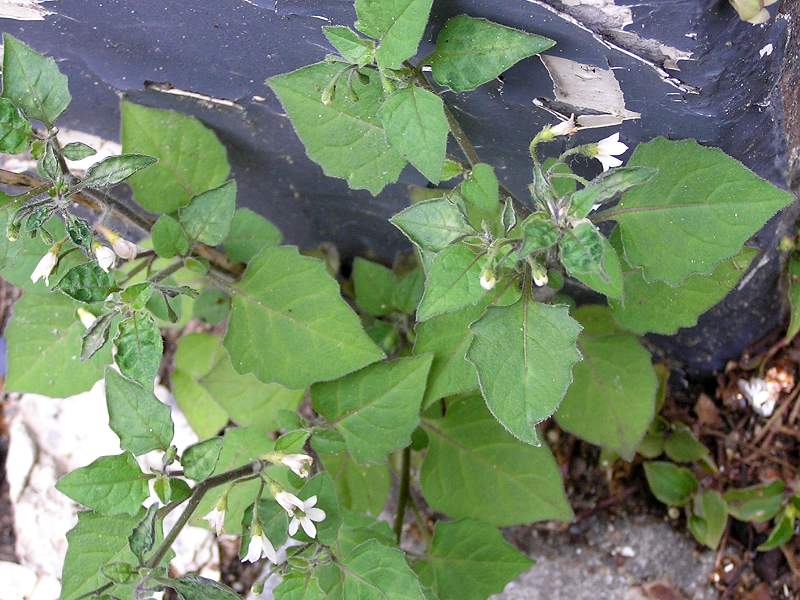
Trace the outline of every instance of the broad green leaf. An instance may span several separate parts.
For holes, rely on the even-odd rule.
[[[487,295],[487,290],[480,285],[480,276],[488,261],[487,255],[476,255],[468,246],[459,243],[448,247],[435,256],[426,274],[425,290],[417,312],[417,321],[424,321],[441,314],[457,311],[476,304]]]
[[[88,145],[82,142],[72,142],[65,145],[62,150],[64,157],[69,160],[79,161],[94,155],[97,153],[95,149]]]
[[[132,453],[126,452],[118,455],[100,457],[90,464],[70,472],[59,480],[56,487],[59,491],[79,503],[102,514],[119,514],[123,513],[134,515],[139,511],[142,503],[149,495],[148,484],[149,477],[142,472]]]
[[[115,287],[113,276],[106,272],[95,262],[90,262],[71,268],[61,279],[55,288],[77,301],[89,304],[103,301]]]
[[[581,271],[573,269],[569,274],[593,290],[603,294],[610,300],[618,300],[622,298],[624,293],[624,281],[621,261],[619,256],[610,241],[601,235],[601,254],[599,263],[601,269]]]
[[[680,284],[692,274],[711,274],[720,262],[739,253],[743,244],[759,230],[774,214],[793,201],[793,196],[757,176],[740,163],[717,148],[703,147],[693,140],[670,141],[663,137],[637,146],[628,164],[658,168],[658,174],[646,184],[628,191],[609,216],[619,223],[626,259],[629,264],[643,269],[644,278],[649,281],[660,281],[672,286]]]
[[[369,73],[369,82],[363,83],[356,77],[352,82],[358,101],[341,93],[335,95],[327,105],[322,100],[323,92],[342,67],[336,64],[322,62],[289,73],[270,78],[268,83],[280,100],[305,148],[309,158],[321,166],[326,175],[345,179],[352,189],[366,189],[377,195],[386,185],[397,180],[406,162],[388,143],[377,112],[383,101],[383,90],[377,73]]]
[[[482,394],[491,412],[506,429],[520,440],[535,445],[539,443],[535,426],[556,411],[572,381],[572,366],[582,358],[575,344],[582,327],[571,318],[567,307],[541,304],[524,298],[510,306],[490,307],[482,318],[470,326],[475,337],[466,357],[476,368]]]
[[[530,568],[534,563],[506,541],[496,528],[486,523],[469,519],[464,519],[452,522],[438,522],[435,528],[433,539],[426,558],[414,566],[422,583],[432,588],[439,598],[457,598],[461,600],[484,600],[494,594],[502,592],[506,584]]]
[[[664,450],[669,459],[675,462],[689,463],[697,461],[704,461],[713,468],[714,464],[709,451],[694,435],[691,429],[687,426],[681,423],[673,424],[673,429],[665,439]]]
[[[787,509],[776,519],[774,527],[765,541],[756,548],[761,552],[766,552],[788,543],[794,537],[795,523],[795,513],[791,509]]]
[[[421,355],[373,365],[332,382],[315,384],[311,391],[313,406],[343,437],[350,453],[357,463],[383,462],[389,452],[408,446],[411,434],[418,424],[420,408],[432,359],[432,355]]]
[[[88,187],[100,189],[117,185],[134,174],[158,162],[156,158],[139,154],[125,154],[117,156],[111,156],[91,166],[82,181],[76,187],[80,189]]]
[[[390,220],[412,242],[423,249],[438,252],[445,249],[454,242],[467,235],[476,233],[456,204],[450,197],[443,197],[424,201],[414,204],[393,216]]]
[[[576,278],[581,275],[593,274],[602,270],[602,262],[604,251],[602,234],[590,221],[584,220],[575,225],[573,229],[566,231],[559,243],[559,255],[562,263],[568,273]]]
[[[228,236],[236,205],[236,194],[237,188],[235,180],[230,180],[220,186],[202,193],[193,198],[189,204],[181,209],[179,213],[179,219],[189,239],[204,243],[211,246],[219,245]]]
[[[666,461],[649,461],[644,463],[644,468],[648,486],[655,497],[661,502],[670,506],[682,506],[686,505],[697,488],[698,484],[696,479],[690,470]]]
[[[109,366],[105,375],[106,396],[109,418],[109,426],[118,435],[122,447],[135,455],[140,455],[155,449],[166,450],[172,441],[174,429],[169,406],[159,401],[152,392],[152,382],[147,390],[136,382],[126,378]]]
[[[432,67],[432,74],[437,83],[458,92],[468,91],[492,80],[521,60],[547,50],[556,45],[554,41],[538,35],[531,34],[486,20],[465,15],[459,15],[448,20],[444,27],[437,36],[436,49],[428,60]]]
[[[8,347],[8,374],[5,386],[5,391],[38,393],[54,397],[67,397],[87,390],[102,377],[105,366],[112,362],[110,345],[106,345],[89,360],[80,361],[82,339],[85,329],[78,317],[76,311],[80,304],[61,294],[28,292],[14,304],[12,317],[6,331]]]
[[[236,262],[249,262],[263,247],[279,245],[282,241],[283,237],[280,230],[264,217],[247,208],[240,208],[235,211],[227,238],[223,242],[225,251],[229,258]]]
[[[202,481],[211,475],[216,467],[223,445],[223,439],[220,437],[216,437],[194,444],[186,449],[181,456],[180,462],[185,474],[187,478],[197,481]]]
[[[442,398],[472,391],[478,389],[478,381],[475,369],[465,358],[474,336],[468,327],[478,320],[486,309],[485,303],[482,302],[475,306],[462,309],[456,312],[437,316],[423,323],[418,323],[415,330],[414,354],[433,353],[433,359],[423,402],[423,408]]]
[[[193,315],[211,325],[217,325],[226,319],[230,311],[230,307],[231,299],[226,293],[219,289],[215,288],[207,288],[202,291],[193,304]]]
[[[726,527],[728,514],[726,504],[720,493],[715,490],[707,489],[695,495],[692,510],[687,519],[688,528],[697,541],[714,550],[717,548]]]
[[[578,347],[584,359],[573,367],[573,381],[555,417],[560,427],[586,441],[617,453],[628,461],[632,459],[655,414],[655,401],[658,383],[651,361],[650,354],[634,336],[617,329],[607,308],[599,306],[583,306],[573,314],[584,328],[578,339]]]
[[[547,446],[535,447],[520,442],[505,431],[486,409],[479,396],[472,396],[450,405],[444,418],[424,421],[423,425],[429,437],[430,444],[421,468],[420,480],[424,496],[433,509],[445,513],[454,518],[471,517],[499,526],[505,526],[551,519],[570,521],[573,515],[564,491],[559,468]]]
[[[767,484],[761,484],[744,488],[730,489],[724,493],[724,497],[730,514],[737,519],[743,521],[750,521],[756,523],[763,523],[773,518],[779,511],[783,503],[783,494],[786,484],[781,480],[777,480]]]
[[[399,549],[387,547],[374,538],[357,546],[343,556],[337,557],[341,576],[340,589],[336,589],[328,598],[339,600],[364,599],[380,598],[382,600],[426,600],[420,582],[406,562],[404,553]]]
[[[181,600],[240,600],[240,596],[232,589],[225,585],[216,581],[197,575],[187,575],[178,579],[172,579],[167,582],[167,586],[175,590]]]
[[[375,42],[362,38],[348,27],[342,26],[324,26],[322,29],[326,37],[343,58],[352,63],[362,67],[373,62],[375,51]]]
[[[251,372],[264,382],[277,382],[290,388],[301,389],[314,382],[335,379],[382,358],[383,354],[362,329],[358,319],[341,298],[337,283],[327,272],[323,263],[317,259],[301,256],[295,247],[266,247],[251,261],[235,291],[225,344],[236,370],[241,373]]]
[[[403,62],[415,55],[428,21],[432,0],[356,0],[355,7],[358,20],[355,24],[356,29],[380,42],[376,55],[379,65],[384,68],[398,69],[403,66]]]
[[[571,195],[569,213],[573,218],[580,219],[587,217],[596,206],[612,200],[616,196],[630,189],[648,182],[656,175],[657,169],[641,166],[626,166],[604,172],[593,180],[586,186]]]
[[[137,558],[140,564],[144,563],[145,556],[154,546],[157,532],[156,527],[158,507],[158,503],[154,503],[149,506],[145,515],[133,530],[129,538],[129,545],[132,551]]]
[[[493,168],[489,165],[484,163],[479,163],[473,167],[465,177],[460,187],[461,195],[469,222],[476,230],[483,231],[485,225],[492,231],[499,233],[500,218],[502,209],[499,198],[499,184]]]
[[[789,287],[788,294],[790,306],[790,321],[784,338],[786,342],[790,342],[800,331],[800,259],[793,257],[789,259],[788,272],[789,270]]]
[[[738,255],[719,264],[711,275],[692,275],[675,288],[661,282],[648,283],[639,269],[633,268],[623,260],[623,300],[610,299],[609,303],[615,319],[621,327],[638,334],[650,333],[673,334],[683,327],[690,327],[696,324],[699,316],[721,301],[738,283],[757,254],[759,250],[745,247]]]
[[[305,573],[297,572],[291,572],[284,576],[281,582],[273,591],[275,600],[325,600],[326,595],[321,588],[317,579],[311,571]]]
[[[436,94],[415,85],[411,85],[395,92],[386,99],[379,112],[379,116],[383,124],[388,142],[409,162],[431,182],[438,183],[442,178],[449,128],[442,99]]]
[[[146,107],[123,100],[121,111],[121,136],[123,151],[127,153],[138,153],[157,158],[159,162],[143,173],[135,175],[129,180],[135,199],[144,208],[155,213],[170,213],[188,204],[193,197],[224,183],[230,171],[226,151],[215,134],[196,118],[168,110]]]
[[[342,514],[342,523],[337,534],[336,549],[337,555],[346,555],[359,545],[373,539],[388,547],[396,546],[396,539],[394,533],[387,522],[353,511],[344,510]]]
[[[32,129],[30,123],[13,103],[8,98],[0,98],[0,152],[11,154],[15,154],[27,151],[32,137]]]
[[[392,270],[377,263],[362,258],[356,257],[353,263],[352,278],[355,291],[355,297],[357,305],[369,314],[375,316],[383,316],[391,313],[394,308],[394,294],[398,283],[395,275]]]
[[[2,96],[10,100],[25,113],[27,117],[41,121],[50,127],[69,104],[71,99],[68,87],[67,77],[60,72],[54,59],[42,56],[27,45],[8,33],[3,33],[3,85]]]
[[[415,312],[424,291],[424,273],[421,267],[418,267],[413,270],[399,277],[395,291],[393,300],[393,304],[398,311],[406,313],[411,313]]]
[[[160,216],[152,228],[151,233],[153,248],[156,253],[159,257],[168,259],[179,255],[183,255],[187,254],[190,248],[190,242],[184,229],[178,220],[170,215],[165,214]]]
[[[117,335],[114,340],[117,351],[115,359],[123,375],[139,383],[148,390],[152,388],[154,380],[159,370],[163,349],[163,342],[160,331],[153,318],[149,313],[139,312],[121,322]]]
[[[518,259],[523,259],[534,252],[549,248],[557,242],[559,235],[559,230],[553,223],[551,218],[542,212],[536,212],[527,217],[524,221],[521,222],[519,227],[522,239],[522,244],[517,254]]]
[[[390,477],[388,468],[385,464],[371,465],[358,465],[346,451],[338,454],[318,454],[323,467],[332,478],[340,505],[344,508],[360,513],[367,513],[377,516],[381,513],[388,499],[390,490]]]

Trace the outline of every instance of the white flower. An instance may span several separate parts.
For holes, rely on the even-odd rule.
[[[742,393],[746,398],[755,412],[763,417],[767,417],[771,416],[773,412],[780,393],[780,387],[761,378],[756,377],[749,381],[743,380],[738,380],[738,385]]]
[[[482,272],[480,276],[480,284],[482,288],[486,290],[490,290],[494,288],[496,284],[497,280],[494,272],[489,268],[485,268]]]
[[[287,454],[280,457],[280,462],[285,466],[289,468],[297,475],[302,478],[308,477],[310,468],[313,462],[313,458],[305,454]]]
[[[531,270],[533,282],[538,287],[543,287],[549,283],[549,279],[547,271],[542,264],[538,262],[533,262]]]
[[[296,496],[288,492],[282,490],[274,494],[274,498],[278,503],[290,516],[294,516],[295,510],[302,510],[304,507],[304,503]]]
[[[562,136],[571,135],[577,132],[578,128],[576,125],[574,115],[572,115],[569,119],[565,120],[550,128],[550,134],[554,136]]]
[[[302,503],[302,507],[298,507],[295,511],[290,522],[288,532],[291,537],[296,534],[300,525],[303,529],[309,537],[314,538],[317,532],[314,522],[322,522],[326,517],[326,513],[321,509],[315,507],[317,501],[317,497],[315,494]]]
[[[50,250],[41,258],[30,277],[31,280],[35,285],[40,279],[44,278],[46,286],[49,286],[49,277],[58,262],[58,257],[59,245],[57,244],[50,248]]]
[[[276,550],[259,525],[257,523],[253,528],[252,535],[248,547],[247,553],[242,562],[249,562],[253,563],[262,558],[268,558],[274,564],[278,564],[278,560]]]
[[[114,267],[116,260],[116,256],[113,250],[101,244],[94,244],[93,246],[96,259],[98,264],[102,270],[108,273],[110,269]]]
[[[619,133],[615,133],[597,143],[596,153],[592,156],[603,164],[603,170],[605,171],[613,167],[617,167],[623,164],[616,156],[620,155],[627,151],[628,147],[623,143],[619,141]]]
[[[85,328],[88,329],[94,324],[97,318],[94,314],[83,308],[79,307],[77,310],[78,317]]]
[[[226,512],[225,508],[221,508],[217,505],[207,514],[203,517],[215,531],[218,536],[223,533]]]
[[[112,241],[112,247],[117,256],[125,260],[132,260],[137,256],[138,248],[136,244],[118,236],[116,240]]]

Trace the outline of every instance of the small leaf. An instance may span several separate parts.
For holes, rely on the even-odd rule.
[[[185,231],[177,219],[167,214],[160,216],[152,228],[151,233],[153,248],[156,253],[159,257],[168,259],[180,255],[182,256],[187,254],[190,248],[190,242]]]
[[[55,486],[60,492],[89,508],[104,514],[115,514],[126,513],[132,515],[138,512],[142,503],[149,496],[148,477],[140,469],[133,455],[129,451],[119,455],[100,457],[90,464],[75,470],[61,478]]]
[[[376,55],[379,65],[384,68],[398,69],[403,66],[403,62],[415,55],[425,29],[433,0],[393,0],[389,2],[382,0],[356,0],[355,7],[358,20],[355,24],[356,29],[380,42]]]
[[[240,596],[229,587],[219,582],[196,575],[187,575],[178,579],[172,579],[165,582],[165,584],[175,590],[181,600],[240,600]]]
[[[30,145],[32,134],[31,124],[13,103],[8,98],[0,98],[0,152],[4,153],[13,154],[21,153],[27,151]]]
[[[133,553],[138,559],[140,564],[144,563],[144,555],[153,548],[156,537],[156,521],[158,509],[158,504],[156,503],[149,507],[144,517],[133,530],[129,538],[129,545]]]
[[[131,583],[138,579],[139,577],[138,569],[131,564],[122,562],[113,562],[103,566],[101,570],[103,575],[114,583],[121,584]]]
[[[777,480],[767,484],[763,484],[737,489],[730,489],[723,494],[730,514],[735,518],[741,521],[748,521],[756,523],[763,523],[773,518],[779,511],[783,502],[783,494],[786,484],[781,480]]]
[[[78,246],[88,250],[91,248],[93,237],[91,228],[86,220],[76,217],[73,215],[67,215],[66,231],[72,241]]]
[[[499,228],[502,209],[499,198],[499,184],[493,168],[489,165],[484,163],[480,163],[472,167],[459,188],[469,222],[476,230],[483,231],[485,226],[490,230],[500,234]]]
[[[172,440],[174,431],[170,408],[159,401],[151,391],[145,389],[139,384],[124,377],[110,367],[106,369],[105,385],[110,427],[118,436],[122,447],[138,456],[152,450],[167,450]]]
[[[599,268],[591,268],[585,271],[573,269],[569,274],[591,289],[605,295],[610,301],[623,299],[624,292],[624,283],[622,267],[619,255],[608,239],[601,235],[602,252],[599,262]]]
[[[147,389],[151,389],[155,378],[158,372],[163,351],[163,342],[160,331],[153,318],[147,313],[137,313],[121,322],[114,341],[117,351],[115,359],[123,375],[138,382]]]
[[[603,236],[595,226],[588,221],[583,221],[576,224],[574,228],[565,232],[564,236],[559,243],[560,258],[563,265],[569,274],[573,276],[595,273],[603,269],[602,261],[604,252],[603,245]]]
[[[125,303],[129,305],[132,310],[139,311],[144,309],[151,298],[154,291],[152,284],[147,281],[135,284],[127,287],[120,295],[120,299]]]
[[[790,321],[784,338],[787,343],[791,341],[800,331],[800,259],[793,256],[789,260],[788,268],[789,274],[789,290],[788,294],[790,306]]]
[[[230,311],[231,299],[226,293],[219,289],[215,288],[205,288],[195,300],[193,307],[193,313],[195,317],[200,319],[211,325],[216,325],[224,321],[227,317]]]
[[[697,490],[697,481],[693,474],[687,469],[665,461],[650,461],[644,463],[645,474],[650,490],[657,499],[668,506],[682,506],[688,503],[692,494]]]
[[[23,111],[28,118],[39,120],[48,126],[52,125],[69,104],[71,100],[66,76],[61,74],[53,58],[46,58],[8,33],[3,33],[4,54],[3,59],[3,87],[2,96],[10,100]]]
[[[469,91],[497,77],[520,60],[545,51],[555,45],[554,41],[541,36],[530,34],[483,19],[460,15],[448,20],[444,27],[437,36],[436,49],[429,59],[434,79],[439,85],[446,86],[457,92]]]
[[[63,146],[62,153],[66,159],[76,161],[82,160],[96,154],[96,150],[84,143],[80,142],[72,142]]]
[[[435,256],[426,274],[425,290],[417,312],[417,321],[423,321],[441,314],[452,312],[476,304],[487,295],[487,290],[480,285],[480,276],[488,261],[487,255],[477,255],[465,244],[455,244],[448,247]]]
[[[88,304],[104,301],[116,286],[112,275],[106,272],[95,262],[75,266],[67,272],[55,288],[77,301]]]
[[[530,215],[524,220],[520,224],[522,239],[522,244],[517,254],[519,259],[523,259],[535,252],[549,248],[557,242],[559,235],[559,229],[553,224],[552,219],[542,212],[537,212]]]
[[[86,361],[92,358],[98,351],[104,347],[108,340],[110,333],[113,321],[117,314],[116,312],[108,312],[98,317],[91,326],[87,329],[82,338],[81,351],[81,361]]]
[[[187,478],[197,481],[202,481],[211,475],[216,467],[223,445],[223,439],[220,437],[216,437],[200,442],[188,447],[183,453],[180,460],[182,467]]]
[[[424,250],[439,252],[466,235],[474,234],[475,230],[467,222],[465,217],[456,204],[448,197],[425,200],[414,204],[393,216],[390,220],[412,242]]]
[[[353,263],[352,278],[354,286],[356,302],[361,309],[373,316],[384,316],[390,314],[394,308],[393,304],[395,289],[398,284],[395,274],[389,269],[377,263],[356,257]]]
[[[78,184],[77,189],[82,189],[88,187],[101,189],[114,186],[136,173],[156,163],[158,159],[140,154],[124,154],[117,156],[111,156],[91,166],[82,181]]]
[[[340,26],[323,26],[323,32],[330,43],[334,46],[341,56],[349,62],[360,66],[364,66],[373,62],[375,50],[375,45],[372,41],[361,38],[352,30],[348,27]]]
[[[795,521],[795,514],[793,510],[787,509],[776,519],[774,526],[767,539],[756,548],[760,552],[766,552],[787,544],[794,537]]]
[[[641,166],[626,166],[607,171],[600,175],[583,188],[571,194],[569,213],[573,218],[580,219],[587,217],[596,206],[613,200],[617,195],[625,192],[637,186],[645,184],[652,180],[657,173],[657,169]]]
[[[712,549],[717,548],[727,525],[728,512],[725,502],[721,495],[716,490],[705,490],[695,495],[692,510],[688,517],[687,524],[690,531],[697,541]]]
[[[415,85],[411,85],[397,91],[387,98],[379,112],[389,143],[430,181],[436,184],[441,180],[445,157],[449,127],[442,100],[438,95]]]
[[[223,242],[225,252],[232,261],[245,263],[250,261],[260,250],[267,246],[278,246],[282,241],[282,235],[279,229],[269,221],[260,215],[247,208],[240,208],[235,211],[227,238]]]
[[[697,461],[703,461],[713,468],[714,464],[709,451],[694,435],[689,427],[681,423],[673,425],[673,429],[665,439],[664,450],[666,454],[672,461],[677,462],[689,463]]]
[[[193,198],[189,204],[180,210],[179,219],[186,233],[190,239],[214,246],[221,244],[228,235],[235,210],[237,186],[235,180],[230,180],[220,186],[205,192]]]

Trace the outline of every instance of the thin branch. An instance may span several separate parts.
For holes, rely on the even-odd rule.
[[[397,510],[394,523],[394,531],[398,545],[401,540],[405,514],[405,509],[409,499],[410,487],[410,447],[406,447],[403,451],[402,455],[400,487],[399,489]]]

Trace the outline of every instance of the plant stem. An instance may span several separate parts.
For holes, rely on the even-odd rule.
[[[176,272],[181,269],[184,265],[183,260],[178,260],[165,268],[161,270],[151,277],[150,280],[151,283],[158,283]]]
[[[405,514],[405,509],[409,499],[410,485],[410,447],[406,447],[403,451],[402,455],[400,487],[399,489],[397,510],[394,523],[394,531],[398,545],[401,540]]]

